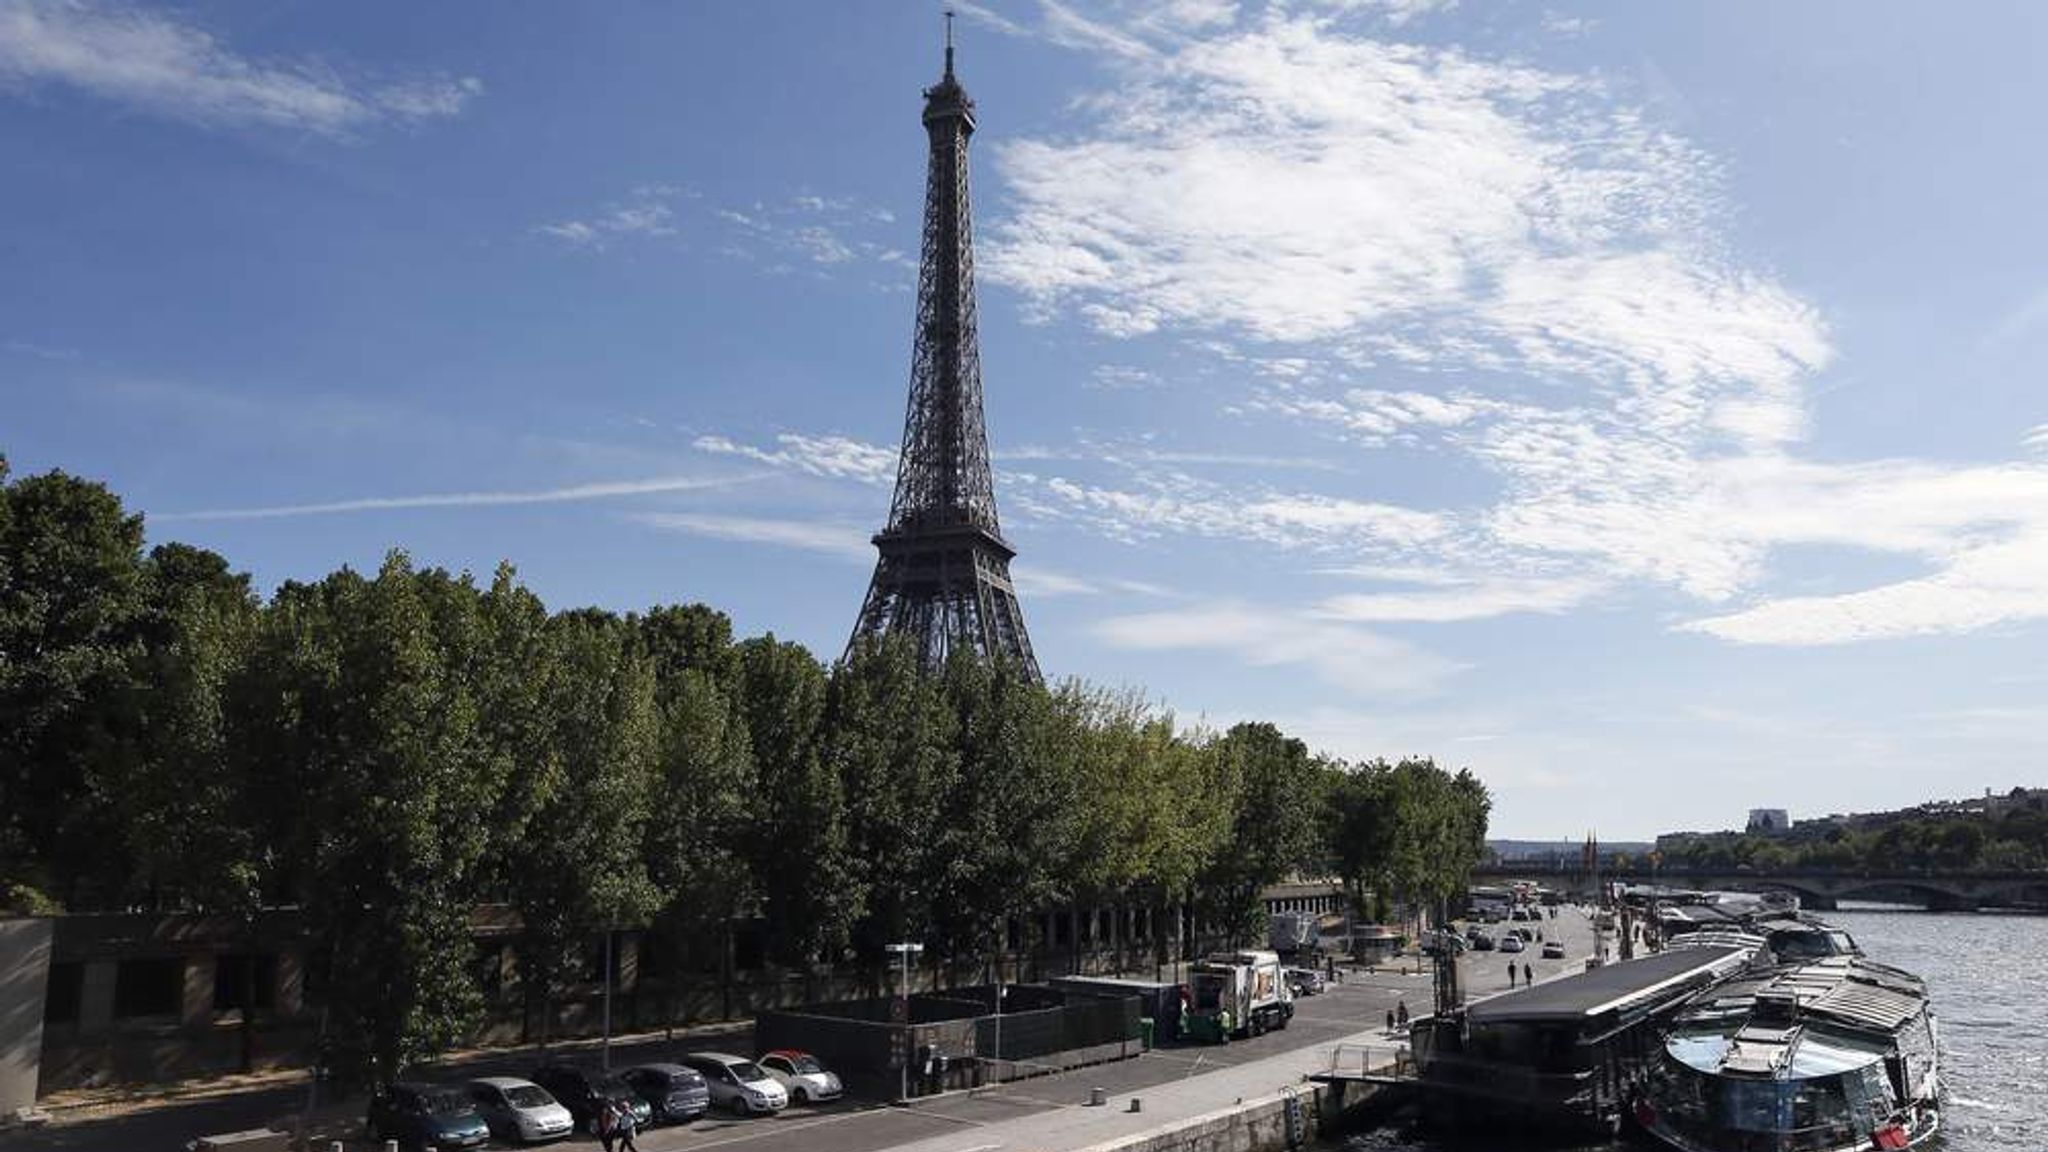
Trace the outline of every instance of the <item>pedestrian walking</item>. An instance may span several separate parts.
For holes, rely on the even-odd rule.
[[[1510,988],[1515,987],[1516,973],[1516,966],[1511,962],[1507,967],[1507,975]]]
[[[1390,1008],[1386,1013],[1386,1030],[1390,1035],[1395,1031],[1396,1023],[1394,1010]]]
[[[594,1120],[597,1134],[605,1152],[614,1152],[617,1128],[616,1101],[607,1097],[601,1103]]]
[[[1525,962],[1522,967],[1523,977],[1524,987],[1533,985],[1533,972],[1531,966]]]
[[[622,1101],[613,1101],[617,1113],[614,1130],[615,1148],[616,1152],[638,1152],[635,1137],[637,1129],[637,1121],[629,1104]]]
[[[1409,1013],[1404,1000],[1397,1002],[1396,1018],[1399,1027],[1403,1028],[1407,1027],[1409,1020]]]

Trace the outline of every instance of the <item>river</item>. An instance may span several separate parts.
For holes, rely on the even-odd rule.
[[[1943,1135],[1928,1147],[1945,1152],[1997,1152],[2048,1147],[2048,917],[1992,914],[1942,914],[1878,908],[1851,908],[1823,914],[1827,920],[1851,932],[1870,958],[1914,972],[1927,979],[1938,1019],[1943,1071],[1948,1091]],[[1442,1152],[1455,1146],[1405,1132],[1383,1131],[1352,1138],[1333,1147],[1348,1152]],[[1507,1134],[1457,1146],[1460,1152],[1482,1148],[1506,1152],[1528,1147]],[[1602,1149],[1634,1148],[1614,1143]]]

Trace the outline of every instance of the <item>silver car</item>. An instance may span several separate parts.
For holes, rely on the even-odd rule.
[[[699,1072],[705,1079],[713,1103],[738,1112],[753,1114],[768,1114],[784,1110],[790,1101],[787,1091],[756,1063],[743,1057],[717,1052],[697,1052],[682,1056],[680,1063]]]
[[[527,1143],[558,1139],[571,1135],[574,1125],[572,1115],[543,1088],[529,1081],[511,1077],[489,1077],[470,1082],[464,1089],[494,1135]]]

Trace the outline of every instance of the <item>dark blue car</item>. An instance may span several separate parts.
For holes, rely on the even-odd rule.
[[[470,1100],[460,1089],[427,1083],[399,1082],[385,1086],[371,1100],[366,1121],[373,1140],[396,1140],[404,1149],[465,1149],[483,1147],[490,1138],[489,1128]]]

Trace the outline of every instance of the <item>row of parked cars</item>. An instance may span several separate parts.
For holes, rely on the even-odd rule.
[[[373,1140],[395,1140],[407,1148],[469,1149],[484,1145],[494,1136],[526,1144],[558,1139],[578,1130],[594,1132],[600,1112],[613,1101],[631,1111],[638,1127],[689,1122],[717,1106],[748,1115],[776,1113],[791,1104],[837,1099],[844,1091],[840,1079],[808,1053],[777,1049],[755,1060],[719,1052],[693,1052],[669,1062],[643,1064],[610,1074],[568,1063],[543,1064],[529,1078],[487,1077],[456,1085],[398,1081],[373,1096],[366,1123]]]

